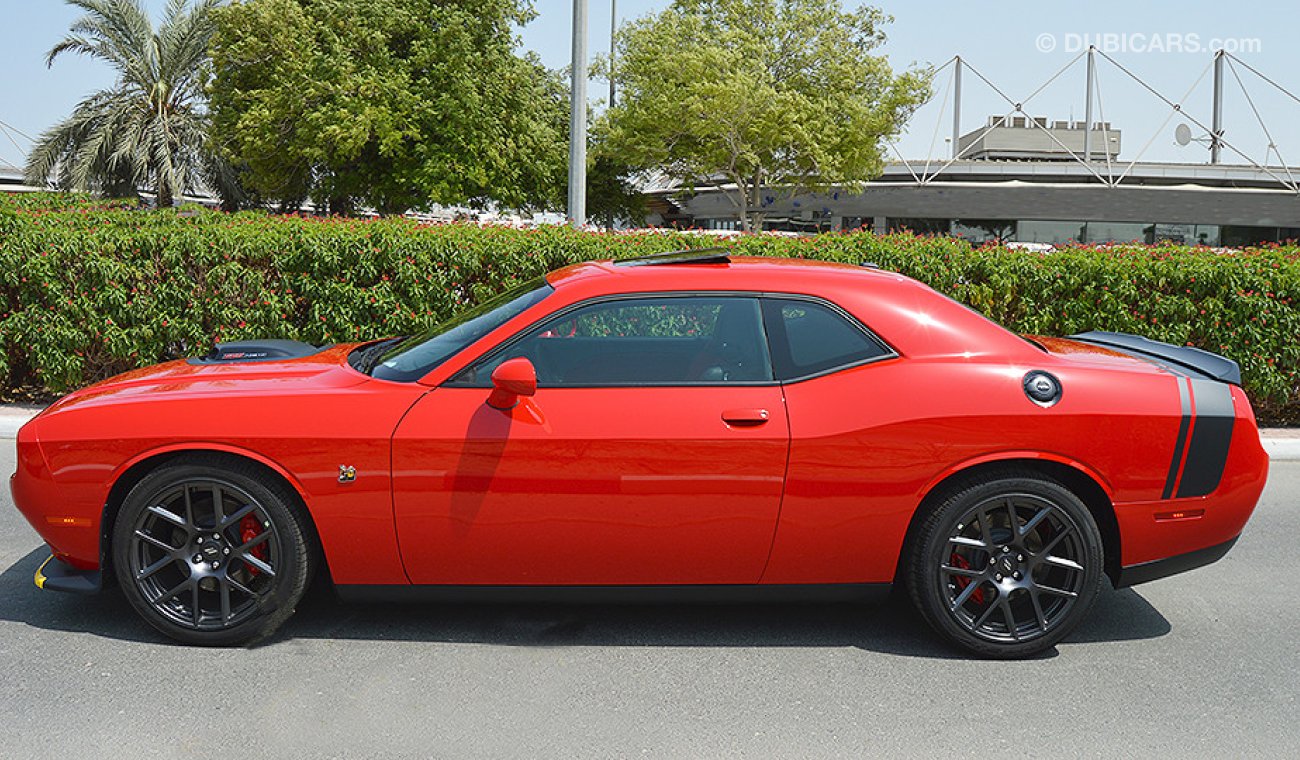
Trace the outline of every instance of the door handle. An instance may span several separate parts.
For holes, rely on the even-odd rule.
[[[736,409],[729,409],[722,412],[722,420],[731,426],[758,426],[766,423],[769,418],[769,410],[758,408],[740,408]]]

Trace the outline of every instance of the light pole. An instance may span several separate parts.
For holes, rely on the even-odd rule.
[[[614,74],[616,58],[615,42],[617,22],[617,0],[611,0],[610,42],[608,82],[609,88],[609,93],[608,108],[613,108],[615,103],[615,79]]]
[[[584,0],[574,0],[573,7],[570,144],[568,202],[568,218],[573,226],[582,227],[586,221],[586,119],[588,1]]]

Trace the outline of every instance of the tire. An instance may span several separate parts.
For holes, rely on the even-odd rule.
[[[149,624],[172,639],[191,644],[218,646],[246,644],[270,635],[292,615],[315,571],[318,552],[314,532],[296,495],[247,462],[224,456],[183,456],[143,477],[126,495],[113,528],[111,551],[116,576],[128,601]]]
[[[1005,659],[1027,657],[1049,649],[1070,633],[1088,613],[1101,587],[1104,552],[1100,532],[1086,505],[1063,485],[1034,473],[1011,470],[994,473],[959,486],[940,498],[912,538],[906,568],[906,584],[915,608],[938,633],[958,646],[986,657]]]

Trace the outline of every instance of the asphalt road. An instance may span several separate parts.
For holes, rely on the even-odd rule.
[[[1089,621],[1066,642],[1034,661],[1007,663],[972,660],[945,647],[902,606],[571,607],[491,606],[362,607],[341,605],[322,593],[310,599],[275,640],[253,649],[209,650],[173,645],[139,622],[117,592],[89,598],[38,591],[31,581],[44,549],[3,492],[0,506],[0,757],[276,757],[719,757],[1004,756],[1211,757],[1294,756],[1300,745],[1300,550],[1300,462],[1276,462],[1263,502],[1236,548],[1217,565],[1129,590],[1105,592]],[[12,443],[0,440],[0,474],[13,471]]]

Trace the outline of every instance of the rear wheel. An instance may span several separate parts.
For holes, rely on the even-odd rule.
[[[1078,497],[1058,483],[1025,473],[1002,473],[958,489],[942,499],[921,526],[913,542],[908,568],[908,587],[915,605],[928,622],[949,640],[979,654],[1001,658],[1023,657],[1048,649],[1070,633],[1086,615],[1100,589],[1103,555],[1101,535],[1091,514]]]
[[[316,562],[312,534],[295,496],[251,466],[234,461],[186,457],[147,475],[128,493],[115,523],[112,547],[116,575],[129,601],[142,617],[161,632],[183,642],[210,645],[241,644],[269,635],[290,616],[306,590]]]

